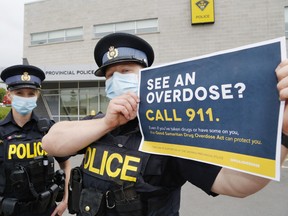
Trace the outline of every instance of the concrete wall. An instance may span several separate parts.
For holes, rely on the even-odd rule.
[[[288,0],[223,0],[219,1],[215,0],[215,23],[211,24],[191,25],[191,17],[190,0],[179,0],[175,1],[159,0],[123,0],[119,1],[113,0],[98,1],[92,0],[45,0],[25,5],[24,42],[24,53],[23,57],[28,59],[30,64],[45,65],[94,64],[93,51],[98,38],[93,38],[93,25],[107,23],[150,18],[158,18],[159,22],[159,32],[151,34],[144,34],[139,35],[151,43],[155,50],[156,55],[154,64],[164,63],[193,57],[213,52],[237,47],[285,35],[284,14],[284,6],[288,4]],[[70,28],[84,26],[84,37],[81,41],[34,46],[30,46],[30,33],[50,31]]]

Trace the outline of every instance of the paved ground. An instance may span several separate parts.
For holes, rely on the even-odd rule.
[[[185,184],[182,191],[182,204],[180,214],[182,216],[253,216],[288,216],[288,169],[285,165],[288,164],[288,160],[281,169],[281,178],[280,182],[273,181],[266,187],[259,192],[246,198],[235,198],[224,196],[219,196],[215,198],[211,197],[207,195],[203,192],[189,184]]]
[[[185,184],[182,191],[180,215],[183,216],[254,216],[288,216],[288,160],[286,162],[281,170],[281,182],[272,181],[269,185],[259,192],[246,198],[241,199],[224,196],[219,196],[215,198],[209,196],[191,184]],[[77,166],[80,162],[79,156],[72,158],[72,166]],[[68,211],[62,216],[69,216]]]

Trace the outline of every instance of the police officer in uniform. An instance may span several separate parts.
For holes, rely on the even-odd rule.
[[[69,198],[68,206],[70,213],[76,213],[82,216],[86,215],[123,216],[179,216],[181,186],[187,181],[198,187],[211,196],[221,194],[239,197],[245,197],[258,191],[268,183],[267,179],[199,162],[173,157],[149,154],[138,151],[141,138],[138,122],[136,117],[139,100],[136,93],[138,88],[138,73],[141,68],[148,67],[153,63],[154,55],[152,47],[145,41],[137,36],[124,33],[114,33],[100,39],[95,48],[94,54],[96,63],[100,67],[95,71],[96,76],[106,76],[106,95],[111,99],[105,114],[99,114],[91,120],[57,122],[43,138],[43,147],[49,154],[61,156],[81,153],[85,154],[82,165],[71,170]],[[277,74],[282,84],[281,89],[288,89],[288,80],[283,81],[288,73],[288,61],[279,66]],[[287,148],[282,146],[282,158],[284,159],[287,153]],[[279,95],[283,99],[287,99],[288,95]],[[284,128],[288,133],[288,124]],[[61,136],[61,142],[56,140]]]
[[[32,110],[37,106],[36,101],[40,95],[41,84],[45,77],[44,71],[32,65],[14,65],[3,70],[1,74],[1,78],[7,85],[7,94],[11,101],[12,108],[4,120],[0,121],[0,215],[7,216],[11,215],[32,216],[39,216],[62,215],[67,207],[68,195],[64,191],[68,192],[68,182],[65,188],[65,173],[69,179],[70,171],[70,166],[69,157],[55,157],[61,169],[54,173],[54,158],[48,155],[42,148],[42,138],[48,131],[54,122],[51,120],[38,118]],[[56,207],[56,201],[60,203]]]

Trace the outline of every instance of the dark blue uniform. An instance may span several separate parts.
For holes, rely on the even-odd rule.
[[[11,111],[1,123],[0,121],[0,175],[0,197],[2,200],[2,206],[0,206],[0,211],[10,212],[14,212],[13,215],[38,215],[36,216],[45,215],[50,216],[56,206],[55,201],[58,190],[58,186],[54,184],[54,158],[48,157],[46,152],[42,150],[42,145],[41,140],[45,132],[52,126],[53,122],[51,121],[47,121],[48,125],[45,125],[44,129],[38,124],[39,120],[37,116],[32,113],[31,119],[23,127],[19,127],[15,122]],[[56,158],[57,162],[63,162],[69,158]]]
[[[123,215],[127,216],[131,215],[154,216],[175,216],[179,215],[180,201],[180,190],[182,185],[187,181],[203,190],[210,195],[216,195],[211,192],[211,188],[214,181],[221,168],[216,166],[210,165],[204,163],[172,157],[156,155],[152,155],[138,151],[141,140],[141,135],[138,126],[138,121],[134,120],[123,126],[116,129],[91,145],[84,150],[85,156],[81,165],[81,171],[83,179],[83,186],[79,202],[80,211],[79,215],[95,215],[116,216]]]

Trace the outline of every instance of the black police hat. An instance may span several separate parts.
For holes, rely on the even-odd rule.
[[[45,79],[45,75],[43,71],[39,68],[31,65],[15,65],[4,69],[1,74],[1,78],[7,85],[7,89],[12,90],[23,88],[27,88],[40,89],[42,81]]]
[[[153,49],[150,44],[141,38],[131,34],[125,33],[113,33],[106,36],[99,40],[95,47],[94,52],[94,58],[99,68],[95,72],[95,76],[105,76],[105,71],[107,66],[118,63],[125,62],[135,62],[140,64],[146,67],[151,66],[154,60],[154,53]]]

